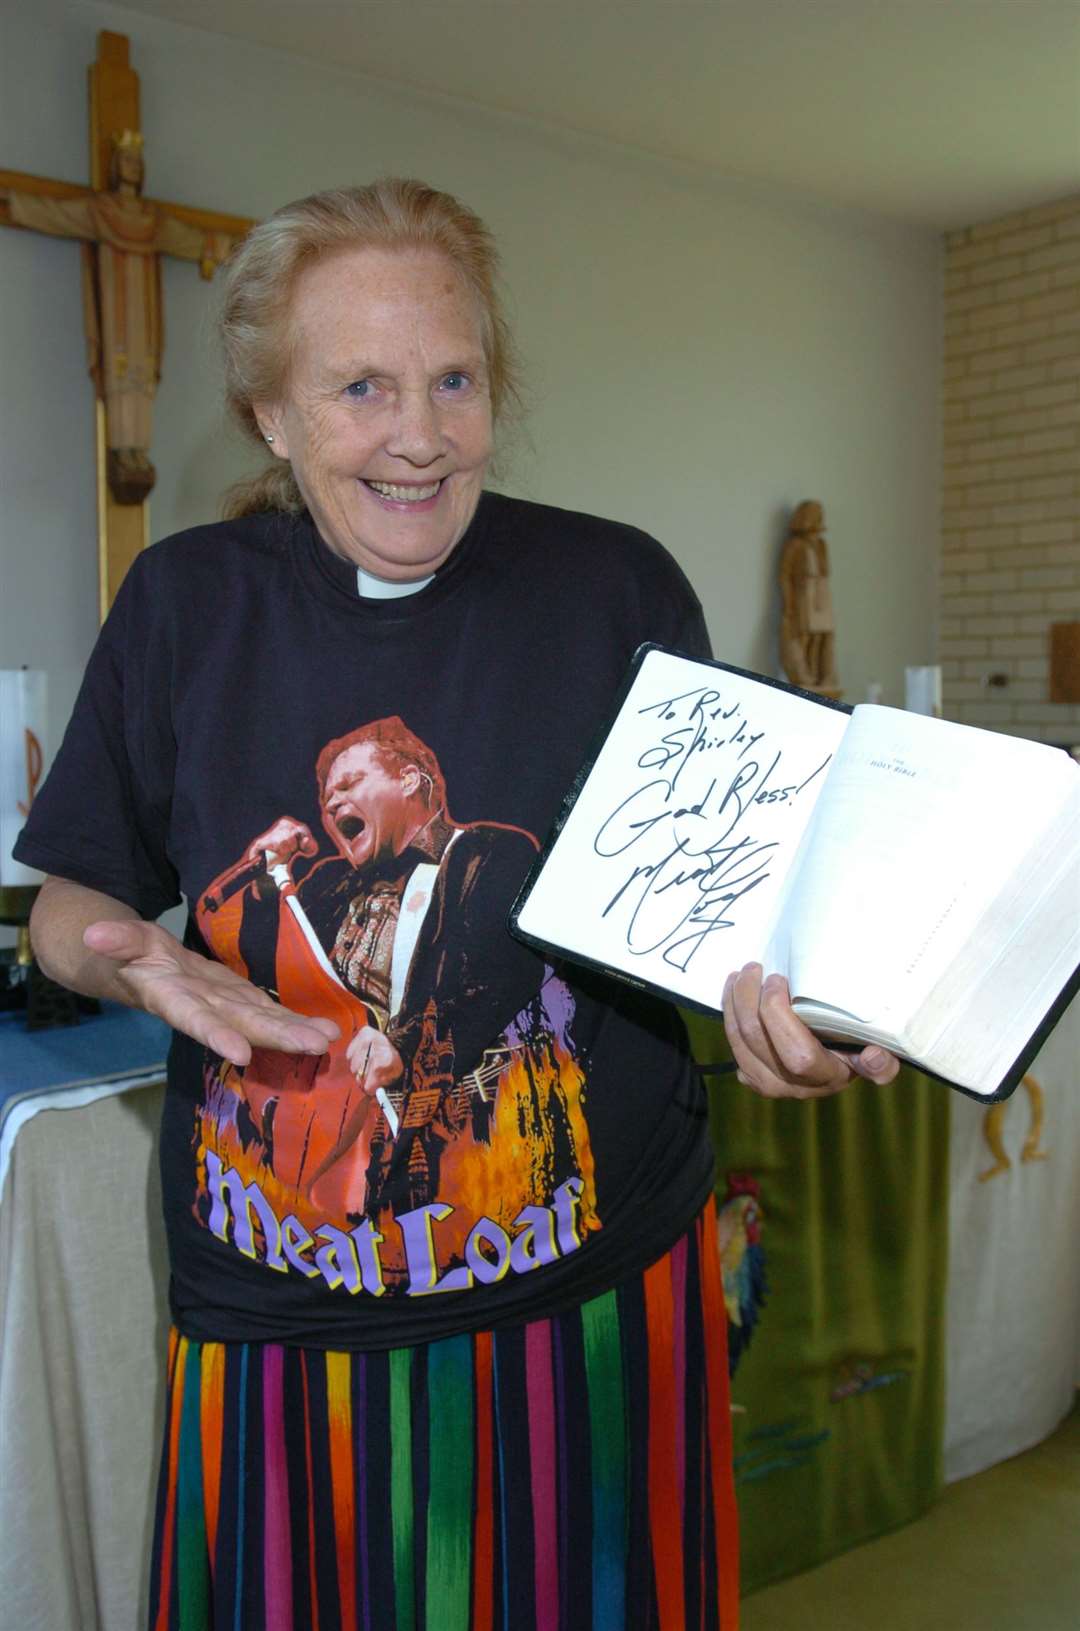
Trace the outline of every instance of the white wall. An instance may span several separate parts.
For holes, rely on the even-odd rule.
[[[630,520],[658,534],[676,554],[703,597],[718,654],[739,664],[775,670],[775,565],[789,507],[808,495],[825,501],[833,564],[840,676],[852,701],[875,679],[899,702],[904,664],[932,661],[939,472],[940,246],[933,235],[710,178],[635,153],[433,99],[100,4],[45,0],[5,22],[0,67],[0,162],[7,167],[79,181],[86,180],[85,74],[100,26],[128,33],[142,86],[149,194],[256,217],[307,191],[388,172],[414,173],[457,192],[489,220],[503,247],[512,309],[531,380],[534,412],[504,485],[524,495]],[[91,389],[85,373],[76,246],[3,229],[0,259],[0,667],[27,663],[50,670],[59,729],[95,631],[96,558]],[[186,263],[166,265],[166,370],[156,409],[153,535],[216,516],[220,493],[248,457],[222,425],[211,329],[212,291]]]

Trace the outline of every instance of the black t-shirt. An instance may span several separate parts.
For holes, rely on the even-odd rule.
[[[713,1176],[703,1098],[675,1010],[611,981],[544,962],[508,934],[506,912],[642,640],[705,656],[709,647],[699,604],[679,569],[658,543],[630,527],[486,493],[463,540],[426,588],[402,600],[360,599],[354,567],[327,550],[307,517],[258,516],[193,530],[156,545],[135,561],[100,637],[60,752],[16,850],[27,864],[113,895],[152,919],[184,896],[190,909],[186,944],[217,957],[299,1010],[333,1016],[343,1035],[323,1059],[258,1050],[242,1071],[180,1035],[174,1037],[160,1147],[175,1323],[194,1340],[268,1340],[379,1349],[542,1316],[599,1293],[666,1252],[708,1196]],[[391,1060],[379,1097],[364,1091],[370,1059]],[[279,849],[267,859],[251,847],[274,828]]]

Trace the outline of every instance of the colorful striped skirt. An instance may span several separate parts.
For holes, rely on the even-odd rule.
[[[736,1520],[731,1467],[724,1310],[712,1204],[671,1252],[642,1274],[572,1311],[514,1328],[465,1335],[389,1352],[349,1353],[261,1344],[170,1342],[168,1404],[152,1568],[150,1621],[154,1631],[627,1631],[736,1631],[738,1615]]]

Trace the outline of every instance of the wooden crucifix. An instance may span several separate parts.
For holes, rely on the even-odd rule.
[[[163,253],[194,261],[207,279],[255,223],[250,220],[142,197],[143,163],[138,76],[130,66],[128,37],[103,30],[98,37],[98,58],[90,68],[90,187],[0,169],[0,224],[82,240],[84,309],[90,374],[95,386],[100,605],[104,617],[134,556],[148,541],[148,496],[156,477],[150,458],[152,401],[161,370],[163,340],[159,259]]]

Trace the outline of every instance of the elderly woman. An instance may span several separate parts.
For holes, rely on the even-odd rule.
[[[710,1205],[713,1177],[702,1094],[674,1011],[598,979],[550,969],[507,934],[506,910],[640,641],[707,652],[700,603],[661,546],[631,528],[484,492],[495,423],[515,398],[514,364],[495,293],[495,250],[481,221],[453,199],[416,182],[388,181],[304,199],[257,228],[231,264],[222,325],[230,405],[272,460],[233,500],[227,521],[173,537],[137,560],[101,635],[63,747],[18,849],[47,874],[32,926],[41,963],[67,985],[157,1012],[175,1028],[160,1148],[172,1273],[168,1413],[154,1551],[151,1615],[154,1627],[530,1628],[736,1626],[737,1580],[722,1301]],[[751,966],[729,980],[723,1003],[741,1077],[763,1093],[827,1094],[858,1073],[885,1081],[896,1062],[871,1050],[856,1058],[827,1051],[794,1019],[783,985]],[[184,896],[192,909],[183,947],[152,920]]]

